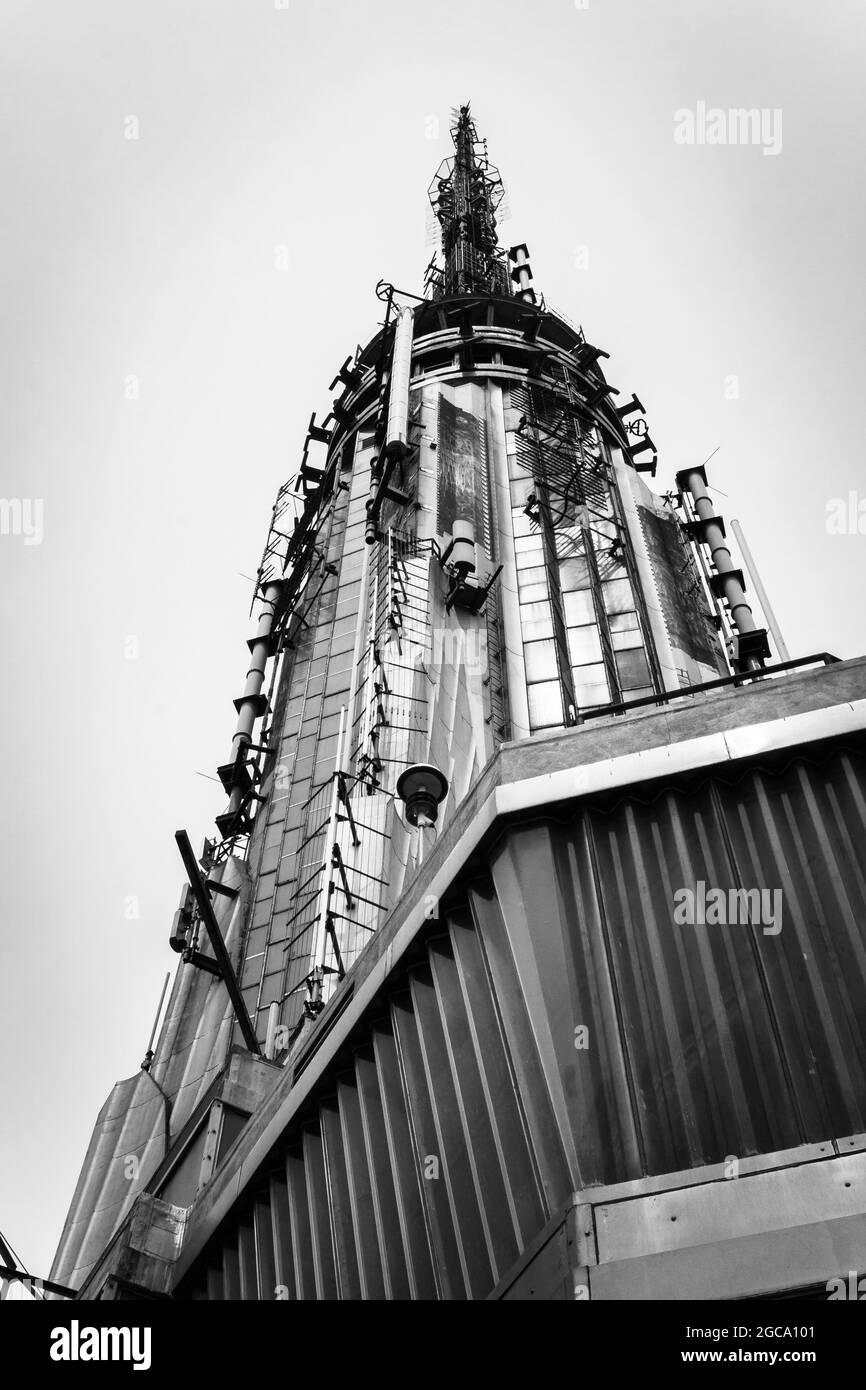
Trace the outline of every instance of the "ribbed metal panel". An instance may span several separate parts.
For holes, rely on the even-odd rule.
[[[428,1299],[436,1296],[438,1288],[434,1272],[429,1234],[429,1218],[422,1195],[416,1157],[415,1140],[406,1103],[396,1036],[390,1018],[373,1027],[373,1052],[387,1146],[387,1157],[380,1149],[374,1152],[376,1184],[379,1191],[388,1194],[389,1182],[393,1183],[408,1290],[413,1298]]]
[[[192,1298],[387,1299],[484,1298],[546,1221],[552,1211],[534,1158],[529,1128],[479,936],[465,908],[426,944],[423,958],[404,973],[390,1000],[339,1066],[315,1108],[287,1138],[281,1166],[270,1166],[203,1254],[184,1291]],[[555,1202],[564,1200],[569,1184],[561,1152]]]
[[[647,1171],[656,1172],[724,1157],[778,1149],[864,1129],[864,1063],[866,899],[856,843],[863,840],[862,762],[856,776],[849,758],[839,753],[820,768],[802,760],[775,774],[754,769],[734,782],[708,781],[688,794],[667,792],[649,805],[624,804],[594,826],[603,899],[611,931],[613,973],[623,1013],[637,1120]],[[784,923],[775,937],[753,926],[670,928],[673,891],[701,880],[723,888],[780,888]]]
[[[852,745],[643,790],[563,807],[561,817],[508,826],[489,855],[489,870],[454,888],[442,913],[359,1024],[256,1180],[202,1252],[179,1292],[190,1297],[273,1297],[278,1283],[290,1298],[479,1298],[487,1296],[575,1191],[866,1132],[866,877],[861,860],[866,826],[864,751]],[[761,924],[677,925],[675,893],[700,881],[722,889],[782,889],[782,930],[766,934]]]

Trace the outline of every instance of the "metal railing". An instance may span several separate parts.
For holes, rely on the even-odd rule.
[[[745,671],[707,682],[632,700],[603,706],[580,712],[580,721],[621,714],[641,707],[666,705],[673,700],[758,680],[799,668],[820,664],[825,666],[838,663],[840,659],[832,654],[825,652],[753,670]]]

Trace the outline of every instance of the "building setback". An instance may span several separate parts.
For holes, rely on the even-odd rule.
[[[658,456],[639,397],[624,398],[604,377],[604,352],[535,293],[527,246],[499,247],[496,229],[502,182],[465,106],[454,114],[454,150],[430,186],[442,244],[419,297],[381,281],[382,329],[336,372],[329,415],[311,423],[298,472],[278,493],[255,591],[261,608],[227,759],[218,769],[228,803],[198,861],[178,834],[189,880],[170,937],[181,959],[160,1033],[139,1074],[116,1085],[96,1124],[50,1277],[85,1298],[660,1299],[826,1295],[826,1280],[866,1266],[866,889],[861,852],[866,826],[866,660],[839,662],[826,653],[780,662],[756,618],[700,465],[682,470],[667,495],[652,490]]]

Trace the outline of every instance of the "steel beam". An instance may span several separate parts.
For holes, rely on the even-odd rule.
[[[201,917],[211,943],[220,976],[225,984],[246,1045],[254,1055],[261,1055],[261,1049],[252,1024],[214,912],[209,892],[200,872],[189,838],[185,830],[178,830],[175,837]]]

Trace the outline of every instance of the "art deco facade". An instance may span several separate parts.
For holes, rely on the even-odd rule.
[[[614,390],[602,370],[607,354],[535,295],[526,247],[499,248],[495,223],[502,185],[465,107],[455,116],[453,153],[430,187],[443,245],[420,297],[381,282],[382,330],[337,372],[329,415],[311,426],[298,473],[278,494],[256,590],[261,610],[229,757],[219,770],[229,803],[191,878],[171,935],[182,958],[160,1035],[140,1074],[116,1086],[97,1123],[51,1276],[83,1296],[228,1298],[745,1297],[803,1289],[864,1262],[866,905],[860,852],[866,815],[863,745],[866,665],[824,657],[774,666],[699,466],[682,471],[665,497],[649,488],[658,462],[641,401]],[[702,882],[735,893],[781,889],[785,927],[771,937],[758,920],[729,926],[675,924],[674,893]],[[415,821],[398,779],[413,765],[444,794],[435,826]]]

